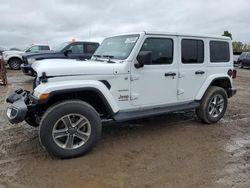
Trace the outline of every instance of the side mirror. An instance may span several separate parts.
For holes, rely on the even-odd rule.
[[[64,51],[64,55],[67,56],[68,56],[69,53],[72,53],[72,50],[70,49],[68,49]]]
[[[136,68],[140,68],[144,66],[144,65],[148,65],[152,64],[152,51],[140,51],[137,57],[138,64],[137,62],[135,65]]]

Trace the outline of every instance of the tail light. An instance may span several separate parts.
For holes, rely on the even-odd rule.
[[[234,68],[233,70],[231,69],[227,71],[229,72],[227,74],[234,79],[235,77],[236,79],[237,72]]]
[[[234,69],[233,68],[232,78],[235,79],[237,75],[237,71]]]

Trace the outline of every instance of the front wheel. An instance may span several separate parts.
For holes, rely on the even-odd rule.
[[[14,70],[19,70],[21,67],[22,61],[20,59],[16,58],[13,58],[9,60],[9,67]]]
[[[56,157],[64,159],[69,158],[77,157],[83,155],[92,149],[97,142],[101,135],[101,129],[102,129],[100,117],[94,108],[88,104],[82,101],[76,100],[70,100],[59,103],[53,106],[46,111],[41,121],[40,128],[39,136],[42,146],[52,155]]]
[[[204,122],[209,124],[218,122],[224,115],[227,108],[228,99],[226,91],[223,88],[215,86],[210,86],[203,97],[201,101],[201,103],[200,107],[196,109],[196,113],[199,119],[200,119]]]

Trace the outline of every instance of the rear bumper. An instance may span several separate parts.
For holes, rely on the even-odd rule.
[[[237,89],[235,88],[230,88],[228,91],[228,98],[230,98],[236,94],[237,93]]]

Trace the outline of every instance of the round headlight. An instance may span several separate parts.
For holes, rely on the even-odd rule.
[[[34,58],[30,58],[27,60],[29,64],[31,64],[35,62],[35,59]]]

